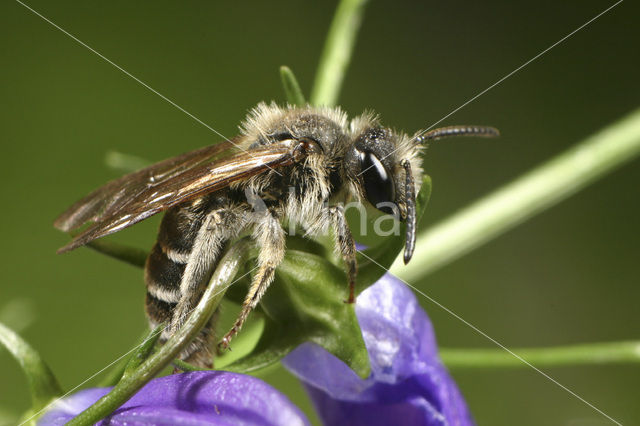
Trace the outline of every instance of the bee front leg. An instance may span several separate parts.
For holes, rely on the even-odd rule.
[[[281,263],[285,253],[285,234],[279,221],[275,214],[268,210],[259,213],[254,229],[253,237],[260,248],[258,259],[258,272],[254,277],[248,293],[242,305],[240,314],[231,329],[225,335],[219,343],[219,348],[226,349],[229,347],[230,340],[236,335],[241,328],[251,312],[257,305],[274,278],[275,270],[277,266]]]
[[[356,251],[355,242],[347,223],[343,205],[329,207],[329,212],[336,234],[336,248],[340,253],[345,263],[349,289],[349,295],[345,303],[354,303],[355,299],[355,287],[357,272]]]

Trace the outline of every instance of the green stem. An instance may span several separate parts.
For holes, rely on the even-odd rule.
[[[90,242],[87,246],[100,253],[140,268],[144,267],[148,253],[141,249],[101,239]]]
[[[299,84],[294,74],[290,68],[286,66],[281,66],[280,71],[281,79],[287,100],[289,104],[297,106],[304,106],[306,103],[306,101]]]
[[[62,390],[57,380],[49,368],[36,351],[17,334],[7,327],[0,323],[0,345],[3,345],[13,356],[18,362],[27,377],[28,385],[32,400],[32,412],[38,412],[55,398],[63,394]]]
[[[105,156],[105,164],[110,168],[119,172],[130,173],[139,170],[148,166],[151,164],[148,160],[129,154],[123,153],[116,151],[108,151]]]
[[[97,387],[113,387],[119,382],[125,372],[125,370],[131,366],[132,359],[140,356],[150,342],[151,339],[158,335],[157,330],[155,328],[154,330],[145,332],[141,337],[134,348],[135,352],[128,358],[123,358],[111,368],[99,382]],[[137,364],[140,365],[143,360]]]
[[[633,159],[640,153],[640,108],[549,161],[481,199],[419,235],[414,258],[406,267],[398,258],[392,268],[392,272],[411,282],[419,279],[501,234],[536,214],[567,198],[606,173]]]
[[[162,323],[149,333],[137,347],[133,355],[129,359],[124,368],[121,377],[119,381],[133,375],[137,370],[148,358],[152,353],[159,338],[163,330],[167,325],[166,323]]]
[[[337,8],[331,25],[327,37],[318,68],[310,99],[312,105],[319,105],[334,106],[337,101],[341,88],[345,73],[350,61],[357,33],[360,26],[365,5],[368,0],[341,0]]]
[[[538,368],[586,365],[592,365],[622,363],[640,363],[640,341],[626,341],[624,342],[616,342],[598,343],[542,348],[532,348],[512,349],[513,352]],[[529,368],[529,366],[511,354],[501,349],[448,349],[440,348],[440,357],[449,369],[511,368]]]
[[[226,288],[230,285],[238,270],[245,262],[253,244],[246,240],[242,240],[228,250],[216,269],[200,301],[184,324],[156,353],[141,364],[138,369],[122,379],[111,391],[68,423],[68,425],[88,425],[93,424],[111,413],[133,396],[140,389],[178,356],[182,349],[196,336],[212,315],[224,295]]]

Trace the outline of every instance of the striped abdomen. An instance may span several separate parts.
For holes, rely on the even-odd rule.
[[[181,205],[168,210],[162,220],[159,231],[158,238],[147,260],[145,268],[145,280],[147,287],[147,291],[145,307],[150,324],[152,328],[163,322],[169,324],[182,295],[180,287],[191,252],[207,211],[207,199],[199,199],[188,204]],[[170,336],[166,328],[161,336],[161,340],[165,340]],[[188,351],[187,356],[201,348],[194,346]],[[211,339],[207,338],[198,345],[209,345]],[[204,336],[212,335],[210,328],[203,330]]]
[[[150,253],[145,268],[145,280],[147,287],[147,313],[153,326],[170,319],[170,314],[180,299],[180,283],[196,237],[202,223],[203,212],[194,211],[192,204],[188,206],[178,206],[167,211],[161,222],[157,241]]]

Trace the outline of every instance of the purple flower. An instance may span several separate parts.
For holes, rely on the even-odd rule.
[[[152,380],[120,408],[97,424],[102,425],[275,425],[309,425],[308,421],[301,411],[282,394],[264,382],[253,377],[229,372],[198,371],[167,376]],[[60,401],[39,420],[38,425],[63,425],[108,392],[111,388],[94,388],[78,392]]]
[[[365,380],[361,379],[341,361],[317,345],[310,343],[301,345],[283,360],[284,365],[304,382],[324,423],[328,425],[385,425],[389,424],[473,426],[473,421],[460,392],[438,357],[433,329],[427,316],[410,290],[396,278],[386,275],[357,298],[356,311],[371,362],[372,374]],[[267,384],[253,377],[229,372],[202,371],[167,376],[152,380],[132,398],[98,425],[175,425],[309,425],[308,420],[286,397]],[[63,425],[108,392],[109,387],[81,391],[60,401],[39,420],[39,425]]]
[[[317,345],[310,343],[303,344],[287,356],[282,363],[304,382],[322,420],[326,425],[381,425],[396,424],[419,425],[474,425],[473,421],[464,400],[457,387],[438,357],[434,332],[426,313],[421,308],[411,290],[391,275],[386,275],[361,294],[356,301],[356,313],[361,327],[371,363],[372,373],[366,380],[361,379],[341,361]]]

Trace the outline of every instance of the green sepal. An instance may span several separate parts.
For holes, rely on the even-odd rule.
[[[284,260],[276,271],[276,280],[271,286],[261,302],[261,309],[265,314],[266,320],[263,333],[254,350],[248,355],[225,367],[225,370],[247,373],[266,367],[278,361],[292,350],[302,343],[310,341],[319,345],[343,361],[361,377],[367,377],[370,372],[369,360],[355,312],[355,306],[344,302],[348,292],[346,276],[344,271],[322,257],[304,252],[289,249]]]
[[[112,387],[116,385],[122,377],[128,361],[126,358],[121,360],[112,367],[109,370],[101,380],[97,383],[97,387]]]
[[[392,235],[385,237],[382,243],[374,247],[368,248],[357,254],[358,264],[358,277],[356,289],[356,294],[358,294],[382,277],[390,267],[398,256],[403,250],[405,242],[405,224],[403,223],[400,228],[398,235]],[[416,212],[417,226],[420,222],[430,198],[432,187],[431,179],[428,175],[424,175],[421,188],[416,198]]]
[[[121,379],[125,371],[129,366],[131,360],[138,355],[138,351],[128,358],[123,358],[111,368],[99,382],[97,386],[100,387],[111,387],[116,385]],[[139,348],[146,343],[148,343],[148,339],[154,335],[155,330],[151,331],[146,330],[141,336],[135,348]]]
[[[211,369],[200,368],[184,361],[179,359],[176,359],[172,361],[172,365],[173,365],[180,370],[184,372],[199,371],[207,371]]]
[[[28,386],[32,401],[31,412],[37,412],[44,408],[53,400],[63,395],[63,391],[53,373],[36,351],[17,334],[0,322],[0,341],[19,363],[27,378]]]
[[[299,84],[294,74],[290,68],[286,66],[280,66],[280,74],[283,87],[288,103],[292,105],[299,106],[303,106],[307,103],[301,89]]]
[[[162,323],[152,330],[137,347],[135,351],[128,361],[122,373],[120,380],[126,378],[136,371],[137,369],[152,353],[156,343],[160,336],[166,324]]]

